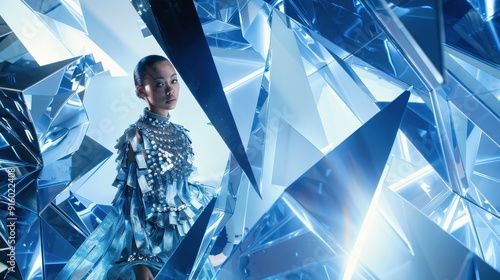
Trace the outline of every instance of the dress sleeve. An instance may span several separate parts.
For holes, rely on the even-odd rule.
[[[126,261],[131,262],[137,260],[150,260],[154,261],[157,259],[151,251],[149,244],[149,237],[146,233],[146,225],[143,205],[141,202],[142,193],[148,192],[150,188],[146,180],[146,176],[148,173],[143,151],[144,147],[140,131],[137,127],[131,126],[118,141],[115,147],[118,151],[117,164],[117,169],[118,173],[113,185],[118,188],[117,192],[113,201],[114,206],[120,214],[124,216],[126,225],[126,251],[125,255]]]

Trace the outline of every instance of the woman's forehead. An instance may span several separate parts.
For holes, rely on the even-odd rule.
[[[177,72],[175,70],[174,68],[170,62],[166,61],[162,61],[157,63],[156,63],[149,67],[148,68],[146,72],[148,74],[151,76],[160,75],[158,74],[166,75],[169,77]]]

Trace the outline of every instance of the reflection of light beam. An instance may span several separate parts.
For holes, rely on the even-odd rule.
[[[42,255],[40,251],[41,247],[42,246],[36,246],[36,248],[32,255],[36,255],[36,259],[35,257],[34,263],[31,264],[31,268],[28,273],[27,279],[31,279],[38,278],[37,276],[40,276],[40,271],[42,268]],[[24,246],[26,245],[25,243]]]
[[[357,239],[348,259],[346,266],[342,280],[352,279],[362,250],[368,238],[372,232],[374,218],[377,212],[379,198],[381,192],[382,186],[379,181],[379,184],[374,194],[366,215],[364,220],[361,226]]]
[[[418,170],[405,178],[404,178],[390,186],[388,187],[393,191],[397,191],[400,189],[410,185],[410,183],[411,183],[425,175],[427,173],[433,170],[430,164]]]
[[[250,80],[264,72],[264,67],[261,68],[249,74],[227,86],[223,89],[226,93],[238,87],[244,83]]]
[[[484,1],[485,9],[485,19],[489,21],[493,16],[495,12],[495,2],[497,1]]]

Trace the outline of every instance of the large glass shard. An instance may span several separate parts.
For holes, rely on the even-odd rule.
[[[228,104],[212,57],[193,3],[189,1],[168,2],[152,1],[151,6],[145,5],[140,1],[133,1],[134,5],[148,27],[173,63],[202,108],[229,148],[245,172],[256,191],[260,194],[260,187],[254,176],[244,148]],[[192,65],[203,65],[203,67],[193,68]]]
[[[291,29],[287,28],[285,16],[276,11],[273,14],[272,22],[270,66],[269,77],[273,81],[270,85],[269,93],[267,121],[267,137],[266,141],[279,130],[280,118],[288,123],[319,150],[327,146],[326,136],[322,127],[320,118],[316,108],[316,102],[309,86],[297,43],[294,34]],[[269,153],[267,156],[272,157]]]
[[[338,146],[319,161],[285,190],[291,195],[338,240],[347,251],[351,250],[366,214],[386,162],[405,110],[410,93],[406,91]],[[385,134],[375,132],[384,127]]]
[[[233,52],[226,50],[212,49],[215,63],[217,67],[226,96],[229,105],[239,132],[244,147],[248,147],[248,144],[257,104],[260,93],[259,89],[261,85],[265,64],[261,58],[257,53],[249,51],[243,52]]]

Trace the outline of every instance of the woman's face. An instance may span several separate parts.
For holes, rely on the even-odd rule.
[[[136,90],[143,99],[146,100],[148,107],[151,112],[166,116],[170,110],[174,109],[176,106],[178,98],[180,85],[179,85],[176,71],[170,62],[166,61],[161,61],[153,65],[146,70],[146,74],[144,80],[143,85],[137,86]]]

